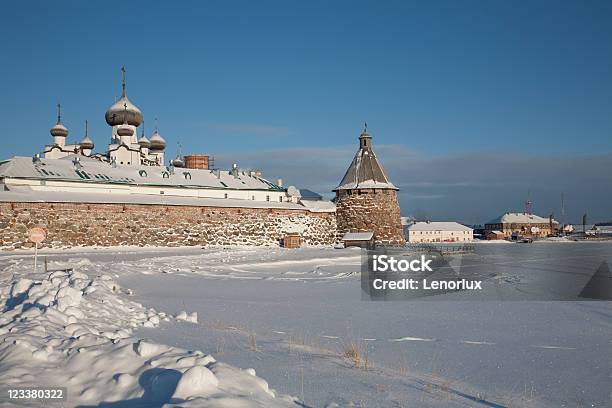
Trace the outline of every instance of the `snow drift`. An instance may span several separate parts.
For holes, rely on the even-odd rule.
[[[119,285],[108,274],[91,278],[85,274],[72,269],[36,274],[25,268],[11,271],[8,267],[0,275],[0,383],[7,387],[43,386],[67,388],[69,406],[90,406],[105,402],[119,406],[174,406],[178,404],[182,407],[278,407],[295,406],[296,399],[286,396],[279,396],[251,369],[243,370],[218,362],[211,356],[199,351],[190,351],[132,337],[132,329],[139,327],[156,327],[161,321],[171,319],[165,314],[128,300]],[[197,322],[197,315],[183,313],[175,318]]]

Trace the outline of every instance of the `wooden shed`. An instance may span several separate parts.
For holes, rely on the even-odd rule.
[[[301,237],[299,233],[288,233],[284,236],[283,241],[283,247],[292,249],[301,247]]]
[[[501,240],[505,239],[505,236],[503,232],[497,230],[494,230],[490,231],[486,231],[485,236],[486,239],[489,240]]]
[[[366,249],[374,249],[375,245],[373,237],[373,232],[348,232],[343,236],[342,240],[345,248],[350,247],[358,247]]]

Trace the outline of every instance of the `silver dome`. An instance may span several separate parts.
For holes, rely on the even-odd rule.
[[[171,165],[175,167],[180,168],[184,167],[184,162],[180,155],[177,155],[175,159],[171,160]]]
[[[145,148],[149,148],[151,144],[151,143],[148,138],[147,138],[143,135],[138,139],[138,143],[141,147]]]
[[[161,136],[157,130],[153,133],[153,134],[150,139],[150,149],[153,150],[164,150],[166,145],[166,143],[162,136]]]
[[[50,129],[50,134],[55,137],[57,136],[66,137],[68,136],[68,129],[62,124],[61,119],[61,106],[58,102],[57,107],[58,111],[56,124]]]
[[[92,149],[94,148],[94,144],[92,140],[92,139],[89,138],[88,133],[88,122],[86,119],[85,124],[85,133],[83,138],[80,142],[79,144],[82,150],[83,149]]]
[[[121,137],[128,136],[132,136],[134,133],[134,129],[130,127],[130,126],[126,124],[121,124],[117,129],[117,135]]]
[[[66,137],[68,136],[68,130],[62,123],[58,121],[50,130],[50,134],[55,137],[57,136]]]
[[[121,98],[109,107],[105,115],[105,119],[108,125],[113,126],[117,126],[126,123],[135,126],[139,126],[143,121],[143,115],[139,108],[134,105],[127,97],[126,92],[125,70],[122,66],[122,93]]]
[[[92,140],[87,136],[86,136],[81,140],[80,145],[80,147],[83,149],[92,149],[94,148],[94,144]]]
[[[123,124],[127,118],[127,123],[134,126],[140,126],[143,120],[143,116],[138,107],[131,103],[125,94],[119,99],[119,100],[108,109],[105,115],[105,119],[108,125],[113,126],[117,126]],[[123,108],[126,104],[127,109]]]

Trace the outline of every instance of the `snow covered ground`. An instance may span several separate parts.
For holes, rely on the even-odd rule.
[[[243,370],[218,362],[210,355],[198,350],[187,350],[133,337],[133,330],[138,327],[155,327],[171,320],[165,313],[146,308],[125,298],[131,291],[122,289],[109,275],[97,273],[95,266],[86,259],[52,262],[53,271],[34,273],[29,263],[12,262],[2,270],[0,295],[2,311],[0,318],[0,380],[3,390],[19,387],[66,387],[68,396],[67,406],[96,406],[103,400],[108,407],[151,407],[177,403],[184,407],[241,407],[246,405],[279,407],[294,406],[293,399],[285,396],[278,397],[263,379],[257,377],[253,369]],[[1,401],[6,406],[20,402],[25,406],[43,406],[33,401],[7,401],[3,394]],[[176,319],[197,323],[197,314],[176,314]],[[79,270],[89,271],[89,276]]]
[[[67,386],[70,406],[157,406],[174,402],[184,406],[293,406],[431,407],[444,406],[502,407],[603,407],[612,405],[612,305],[608,302],[528,302],[472,301],[469,294],[463,293],[408,302],[370,302],[361,300],[359,273],[360,251],[352,249],[302,249],[296,250],[241,248],[215,249],[188,248],[166,249],[75,249],[47,254],[49,270],[73,268],[71,272],[32,273],[32,258],[21,253],[0,254],[3,312],[0,316],[0,384]],[[518,291],[532,276],[553,271],[561,273],[595,268],[603,261],[612,262],[611,243],[547,243],[538,244],[477,245],[477,253],[495,266],[495,272],[503,277],[499,291]],[[233,367],[253,367],[255,372]],[[180,402],[191,397],[190,405]]]

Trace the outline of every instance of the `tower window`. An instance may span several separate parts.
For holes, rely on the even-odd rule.
[[[269,202],[270,201],[270,197],[268,194],[266,197],[266,201]]]

